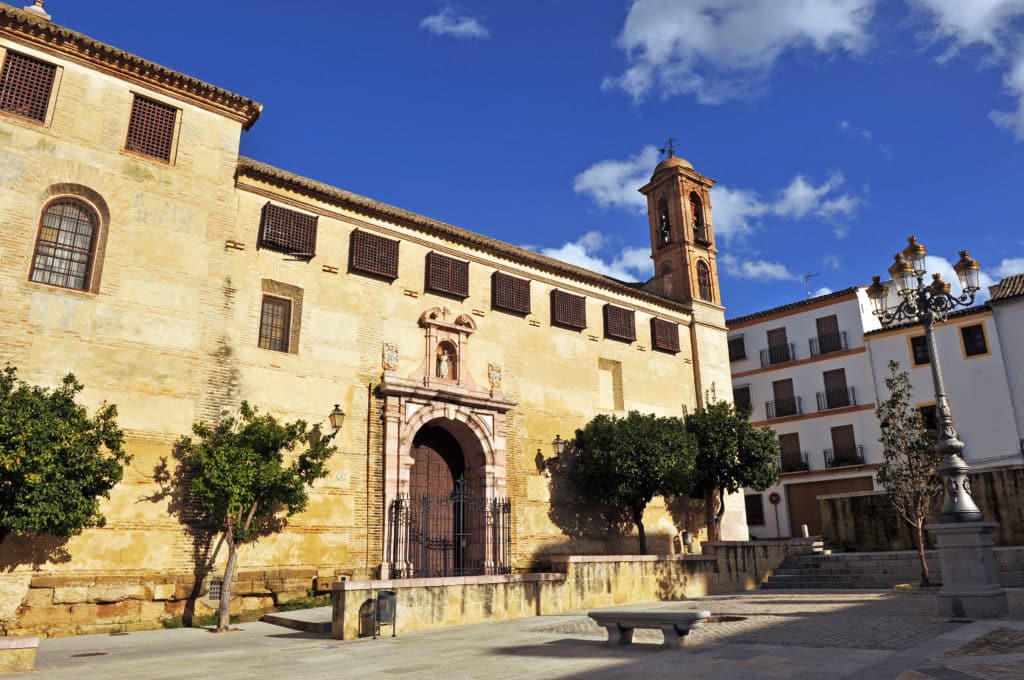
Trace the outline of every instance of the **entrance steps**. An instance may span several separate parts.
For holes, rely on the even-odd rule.
[[[920,582],[920,563],[916,550],[872,553],[825,553],[789,557],[769,578],[761,587],[767,589],[887,589],[903,583],[916,584]],[[930,579],[933,583],[941,581],[938,554],[934,551],[929,551],[925,554],[928,561]]]
[[[330,634],[332,619],[332,606],[326,606],[307,609],[270,613],[263,616],[260,621],[305,632],[325,634]]]

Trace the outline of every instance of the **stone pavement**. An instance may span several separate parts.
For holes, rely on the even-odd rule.
[[[637,631],[635,645],[610,649],[603,644],[604,633],[581,612],[403,634],[400,609],[398,636],[340,642],[322,634],[298,632],[265,623],[238,624],[238,632],[216,635],[202,629],[181,629],[41,640],[35,673],[6,676],[12,678],[60,678],[116,680],[155,678],[332,678],[357,676],[375,678],[628,678],[632,677],[745,678],[898,678],[902,680],[951,680],[1024,678],[1024,589],[1009,590],[1010,613],[1002,619],[954,623],[939,617],[934,594],[890,591],[762,591],[650,605],[661,609],[710,609],[714,620],[690,635],[683,650],[662,650],[658,631]]]

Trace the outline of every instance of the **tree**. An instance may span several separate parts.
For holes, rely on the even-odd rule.
[[[310,427],[302,420],[282,425],[271,415],[258,413],[257,409],[243,401],[239,418],[225,417],[215,427],[197,421],[191,430],[197,439],[182,437],[176,445],[195,509],[219,527],[228,550],[219,610],[217,633],[228,629],[231,592],[239,546],[282,528],[280,513],[289,516],[304,509],[308,501],[307,486],[327,475],[326,462],[335,451],[330,436],[322,436],[318,425]],[[291,452],[301,445],[305,448],[286,466],[284,452]]]
[[[71,373],[54,389],[31,386],[17,378],[15,368],[8,364],[0,373],[0,542],[9,534],[22,535],[48,534],[60,537],[77,536],[84,528],[102,526],[106,521],[99,508],[99,498],[109,498],[109,492],[123,477],[123,466],[131,458],[123,449],[123,435],[116,423],[117,407],[104,403],[90,419],[85,408],[74,401],[83,387]]]
[[[586,500],[608,508],[612,513],[626,511],[637,528],[641,554],[647,554],[646,534],[643,523],[643,512],[655,495],[666,496],[681,493],[686,489],[693,462],[682,422],[679,418],[663,417],[632,411],[624,418],[599,414],[575,434],[576,459],[573,472],[573,484]]]
[[[914,530],[921,570],[921,586],[930,586],[929,573],[925,552],[924,523],[942,492],[942,485],[934,478],[944,456],[935,450],[935,433],[925,428],[920,412],[910,406],[912,388],[908,372],[900,370],[899,362],[891,360],[888,365],[889,375],[883,381],[891,395],[876,409],[876,415],[882,425],[883,437],[879,440],[883,445],[884,465],[877,472],[878,482],[885,488],[890,505]]]
[[[715,400],[714,392],[709,392],[706,398],[708,404],[685,416],[685,426],[695,446],[695,470],[689,495],[704,498],[706,518],[710,541],[720,538],[720,523],[725,511],[724,496],[746,487],[763,490],[778,481],[778,439],[770,428],[754,428],[749,421],[749,414],[737,411],[732,403]]]

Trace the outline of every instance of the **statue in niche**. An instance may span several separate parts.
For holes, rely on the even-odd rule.
[[[456,354],[454,346],[448,342],[443,342],[438,345],[436,365],[436,377],[450,380],[454,380],[456,375]]]

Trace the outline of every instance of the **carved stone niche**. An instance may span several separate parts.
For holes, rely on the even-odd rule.
[[[423,366],[423,385],[429,386],[457,385],[473,389],[477,387],[468,372],[468,359],[469,337],[476,329],[476,322],[467,314],[454,315],[447,307],[436,307],[428,310],[421,315],[419,323],[425,330],[425,360]]]

